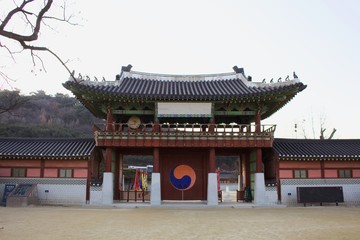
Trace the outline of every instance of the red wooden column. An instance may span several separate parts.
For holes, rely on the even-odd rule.
[[[107,147],[105,153],[105,172],[112,172],[111,165],[112,165],[112,161],[113,149],[111,147]]]
[[[114,180],[115,178],[114,187],[114,200],[119,200],[120,194],[120,188],[119,190],[120,184],[120,167],[120,163],[119,158],[121,154],[117,151],[115,153],[115,175]]]
[[[106,128],[106,131],[112,131],[114,130],[113,125],[113,115],[110,108],[109,108],[107,112]]]
[[[154,173],[158,173],[160,172],[159,163],[159,148],[155,147],[153,150],[153,171]]]
[[[262,173],[264,172],[262,160],[262,150],[261,148],[257,148],[256,151],[256,173]]]
[[[88,170],[87,175],[86,192],[86,202],[90,201],[90,184],[91,176],[92,161],[91,157],[89,157],[87,162],[87,166]]]
[[[261,132],[261,116],[260,111],[259,109],[256,113],[255,118],[255,129],[257,133]]]
[[[243,165],[243,166],[245,170],[244,187],[250,187],[251,185],[250,170],[250,166],[249,153],[247,152],[243,154],[242,155],[242,159],[244,160]]]
[[[208,131],[208,132],[213,133],[215,129],[215,120],[213,119],[212,118],[209,124]]]
[[[112,159],[113,149],[109,147],[106,148],[105,157],[105,172],[112,172],[111,166],[112,162]],[[108,108],[106,126],[106,131],[113,131],[113,116],[110,108]]]
[[[245,154],[240,154],[239,157],[239,173],[240,177],[239,181],[240,190],[243,190],[244,188],[244,162],[245,160],[243,156]]]
[[[257,148],[256,151],[256,173],[263,173],[264,169],[263,171],[262,156],[262,150],[261,148]],[[259,109],[256,113],[255,118],[256,129],[256,133],[260,133],[261,131],[261,116],[260,111]]]
[[[210,148],[209,151],[209,173],[215,173],[216,171],[216,159],[215,148]]]
[[[123,168],[124,170],[123,163],[123,159],[124,159],[123,157],[124,155],[120,153],[118,156],[119,170],[119,188],[122,192],[124,190],[124,186],[123,185],[124,181],[124,177]]]
[[[280,177],[279,172],[280,174],[279,166],[280,164],[279,159],[277,156],[275,161],[276,171],[276,175],[277,189],[278,201],[281,202],[281,190]]]
[[[153,132],[160,132],[160,127],[159,122],[156,118],[154,119]]]

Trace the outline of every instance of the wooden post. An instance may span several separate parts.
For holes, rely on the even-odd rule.
[[[210,148],[209,151],[209,173],[215,173],[216,169],[216,159],[215,148]]]
[[[255,118],[255,130],[257,133],[261,132],[261,116],[260,111],[259,109],[256,113]]]
[[[113,115],[110,108],[109,107],[107,114],[106,129],[106,131],[112,131],[114,130],[113,125]]]
[[[215,129],[215,122],[214,118],[212,118],[209,124],[208,131],[208,132],[213,133]]]
[[[153,172],[155,173],[159,173],[160,170],[159,165],[159,148],[157,147],[156,146],[153,150]]]
[[[243,190],[244,189],[243,174],[244,166],[243,161],[244,163],[243,154],[242,154],[240,155],[239,156],[239,175],[240,177],[239,182],[240,180],[239,185],[239,190]]]
[[[114,187],[114,200],[119,200],[120,194],[120,188],[119,190],[120,185],[119,180],[120,182],[120,165],[119,156],[122,154],[119,154],[118,149],[115,153],[115,173],[114,180],[115,178]]]
[[[111,166],[112,164],[112,159],[113,149],[109,147],[107,147],[105,153],[105,172],[112,172]]]
[[[280,173],[279,166],[280,164],[279,159],[277,156],[275,160],[276,174],[276,178],[278,198],[278,202],[281,202],[281,187],[280,180],[279,171]]]
[[[246,172],[245,179],[245,187],[249,187],[251,186],[250,167],[250,163],[249,154],[248,152],[244,154],[244,160],[245,174]]]
[[[123,191],[125,186],[123,186],[124,182],[125,182],[124,180],[123,165],[123,154],[120,153],[118,157],[119,165],[119,177],[120,185],[119,189],[122,191]]]
[[[160,132],[161,130],[159,123],[160,122],[156,119],[154,119],[153,132]]]
[[[256,173],[262,173],[264,172],[262,158],[262,150],[261,148],[257,148],[256,151]]]
[[[87,202],[90,201],[90,186],[91,174],[91,170],[92,164],[91,163],[92,159],[90,156],[87,162],[87,169],[88,167],[87,176],[86,191],[86,200]]]

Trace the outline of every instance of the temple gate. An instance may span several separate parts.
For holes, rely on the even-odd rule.
[[[209,205],[217,204],[216,156],[225,152],[240,156],[243,160],[243,171],[246,175],[242,186],[252,188],[255,203],[266,203],[263,152],[272,147],[276,126],[261,124],[261,120],[270,116],[286,104],[299,92],[307,87],[295,77],[291,81],[288,77],[285,82],[253,82],[251,76],[246,76],[242,68],[234,67],[234,72],[218,74],[192,75],[177,75],[155,74],[132,71],[130,65],[124,68],[114,81],[91,81],[72,77],[63,85],[68,89],[97,117],[106,121],[102,126],[97,124],[94,128],[96,147],[103,149],[104,168],[103,181],[103,204],[109,204],[118,198],[119,167],[113,170],[112,162],[115,155],[122,154],[128,150],[153,153],[153,169],[151,191],[151,204],[158,205],[165,200],[206,200]]]

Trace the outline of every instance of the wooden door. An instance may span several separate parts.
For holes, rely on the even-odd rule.
[[[162,200],[206,200],[207,192],[207,160],[208,154],[206,149],[195,149],[177,148],[175,149],[161,149],[159,155],[160,159],[161,187],[161,192]]]

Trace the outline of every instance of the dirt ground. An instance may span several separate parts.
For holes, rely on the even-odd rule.
[[[0,239],[48,239],[53,240],[62,239],[172,239],[279,239],[360,239],[360,207],[328,206],[330,207],[304,207],[282,208],[195,208],[189,209],[177,208],[135,208],[131,209],[109,208],[57,207],[42,207],[10,208],[0,207]]]

